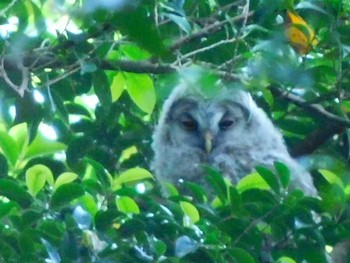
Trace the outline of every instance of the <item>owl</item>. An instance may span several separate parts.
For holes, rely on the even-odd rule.
[[[252,99],[249,93],[242,90],[221,85],[209,90],[204,88],[198,83],[184,82],[174,89],[164,104],[160,118],[153,135],[153,146],[154,154],[153,169],[160,181],[167,181],[176,185],[183,180],[197,183],[205,187],[209,187],[205,178],[206,173],[204,167],[209,166],[219,171],[224,176],[228,178],[235,184],[246,175],[253,172],[256,166],[260,165],[272,168],[274,163],[278,161],[287,165],[291,172],[291,187],[303,190],[305,194],[312,196],[317,194],[310,174],[299,165],[289,154],[281,133],[273,124],[266,114]]]

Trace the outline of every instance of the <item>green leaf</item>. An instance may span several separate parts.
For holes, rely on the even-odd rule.
[[[154,88],[153,81],[149,75],[144,74],[125,73],[126,79],[126,88],[130,96],[133,101],[140,109],[149,114],[153,111],[155,104],[156,100],[156,96]]]
[[[318,170],[325,179],[331,184],[336,184],[342,188],[344,188],[344,184],[340,178],[337,175],[330,171],[328,170],[320,169]]]
[[[256,263],[256,262],[252,256],[246,251],[242,249],[238,248],[232,248],[232,249],[230,253],[236,260],[236,262],[243,263]]]
[[[99,209],[98,205],[95,200],[95,199],[92,195],[88,194],[85,194],[77,199],[77,203],[79,204],[87,211],[93,216],[95,216]]]
[[[19,149],[19,148],[15,140],[5,132],[0,130],[0,148],[12,166],[15,166],[20,152]]]
[[[105,188],[107,185],[108,187],[112,185],[113,179],[112,177],[102,164],[90,158],[86,158],[87,163],[91,165],[93,168],[99,180]]]
[[[74,173],[70,172],[67,172],[60,174],[57,178],[54,184],[54,189],[56,189],[60,186],[64,184],[70,183],[74,181],[78,178],[78,175]]]
[[[234,187],[230,186],[229,189],[230,202],[232,210],[232,211],[236,212],[240,210],[239,209],[241,205],[242,201],[241,196],[238,190]]]
[[[13,180],[5,179],[0,179],[0,196],[4,196],[10,200],[17,202],[21,207],[26,208],[31,204],[32,200],[31,195],[27,192],[14,181]]]
[[[111,88],[112,101],[114,102],[118,100],[122,94],[126,87],[126,82],[123,73],[119,72],[118,73],[116,76],[114,76],[110,89]]]
[[[125,54],[129,59],[136,60],[145,60],[151,58],[151,54],[147,51],[143,49],[136,45],[132,44],[124,44],[120,46],[119,50]]]
[[[287,257],[282,257],[278,259],[277,262],[278,263],[297,263],[296,261],[291,258]]]
[[[55,153],[65,150],[66,150],[67,146],[65,144],[58,142],[50,140],[45,137],[40,133],[38,133],[34,140],[30,145],[27,150],[25,156],[25,158],[31,159],[32,158]]]
[[[140,210],[137,204],[134,200],[127,196],[116,196],[116,204],[119,211],[126,214],[139,214],[140,212]]]
[[[27,123],[20,123],[10,128],[9,133],[9,134],[16,142],[18,147],[19,153],[20,154],[22,154],[26,150],[28,146],[29,140],[28,130]]]
[[[18,210],[18,206],[15,202],[9,201],[10,202],[2,203],[1,201],[0,206],[0,218],[1,218],[11,213],[11,211],[15,211]]]
[[[57,188],[53,194],[51,198],[50,204],[53,209],[58,208],[60,207],[68,204],[75,199],[85,194],[85,191],[82,186],[77,183],[71,182],[73,183],[70,183],[64,184]]]
[[[208,193],[202,186],[195,183],[189,182],[190,181],[185,181],[184,184],[185,187],[189,189],[188,190],[192,192],[193,197],[201,203],[206,203],[207,201],[207,195]]]
[[[59,93],[54,90],[49,90],[49,94],[52,94],[49,96],[52,107],[51,105],[54,112],[59,115],[60,119],[67,125],[69,125],[68,113],[65,103],[64,105],[64,101],[61,97]]]
[[[141,168],[131,168],[119,175],[113,182],[113,190],[116,190],[120,188],[122,184],[133,182],[140,181],[147,179],[153,178],[153,176],[150,172],[145,169]]]
[[[273,108],[274,102],[274,98],[270,90],[266,89],[263,89],[262,92],[263,96],[265,100],[268,104],[271,107],[269,108]]]
[[[327,211],[331,211],[333,213],[338,213],[343,210],[346,204],[346,198],[344,190],[339,184],[331,184],[321,192],[322,196],[322,204],[323,208]]]
[[[256,170],[268,184],[275,193],[279,194],[280,190],[279,182],[278,181],[274,173],[269,169],[265,167],[261,166],[257,166],[256,169]]]
[[[117,17],[113,21],[115,26],[121,31],[123,35],[128,35],[128,37],[147,50],[153,54],[160,55],[165,52],[165,48],[162,42],[162,39],[158,31],[155,26],[154,21],[149,15],[149,11],[145,8],[138,8],[127,11],[120,12],[116,13]]]
[[[241,193],[247,190],[252,189],[256,189],[267,190],[271,189],[269,185],[267,183],[258,172],[254,172],[242,178],[238,183],[236,189]]]
[[[348,185],[344,188],[344,192],[347,198],[349,199],[350,197],[350,185]]]
[[[111,208],[105,211],[98,211],[95,217],[95,219],[96,229],[100,231],[106,231],[111,228],[113,223],[117,217],[121,215],[121,213],[114,208]]]
[[[97,70],[93,75],[93,84],[95,93],[97,96],[103,108],[110,108],[110,107],[112,103],[112,98],[111,91],[107,76],[106,75],[102,70]]]
[[[199,221],[200,217],[199,213],[196,207],[190,203],[189,202],[181,201],[180,204],[180,206],[185,215],[184,222],[186,223],[184,224],[186,227],[187,223],[187,218],[190,219],[190,225],[193,224],[194,224]]]
[[[166,244],[160,240],[155,239],[157,240],[152,240],[152,247],[156,253],[157,255],[157,257],[160,257],[161,256],[166,252],[167,248]]]
[[[26,173],[26,182],[29,192],[32,196],[36,196],[44,186],[47,180],[47,178],[54,178],[50,169],[44,165],[38,164],[39,165],[35,165],[27,170]]]
[[[0,177],[6,177],[8,174],[9,170],[8,163],[6,157],[2,154],[0,152]]]
[[[164,184],[165,192],[169,198],[169,196],[178,196],[179,194],[179,193],[177,189],[173,184],[166,182]]]
[[[191,26],[187,19],[185,17],[175,14],[169,13],[165,13],[165,17],[166,16],[179,26],[182,30],[188,34],[190,34],[191,30]]]
[[[204,167],[208,175],[206,177],[210,185],[214,190],[220,200],[222,204],[226,204],[225,203],[227,199],[227,186],[221,174],[216,170],[210,167]]]
[[[65,233],[64,223],[63,222],[58,220],[46,219],[39,226],[39,228],[41,232],[45,239],[46,239],[57,246],[59,246],[62,241],[63,237]]]
[[[275,161],[274,166],[280,179],[281,183],[284,188],[287,188],[289,184],[290,180],[290,172],[287,166],[284,164],[280,162],[276,162]]]

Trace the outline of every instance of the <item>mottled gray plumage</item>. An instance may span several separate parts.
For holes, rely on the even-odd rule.
[[[168,181],[177,184],[179,179],[183,179],[201,184],[205,186],[207,181],[204,179],[203,164],[209,165],[219,170],[235,184],[243,177],[252,172],[257,165],[272,167],[275,161],[280,161],[287,165],[291,171],[291,187],[302,189],[306,194],[315,196],[317,192],[313,184],[310,174],[301,167],[296,161],[292,159],[288,152],[281,134],[275,127],[262,109],[257,106],[248,93],[240,90],[227,88],[222,86],[217,87],[216,91],[209,93],[196,85],[184,83],[174,89],[168,99],[165,101],[160,119],[153,136],[153,148],[155,153],[153,168],[158,178],[162,181]]]

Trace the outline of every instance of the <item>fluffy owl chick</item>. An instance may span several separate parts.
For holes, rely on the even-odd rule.
[[[211,93],[205,92],[199,87],[184,84],[175,88],[165,102],[159,122],[153,135],[153,148],[155,153],[153,168],[158,178],[176,184],[182,179],[207,186],[203,165],[208,165],[219,170],[225,176],[235,183],[248,174],[254,171],[255,167],[259,165],[273,167],[274,161],[280,161],[287,165],[291,172],[291,187],[303,190],[305,194],[315,196],[317,192],[313,184],[310,174],[301,167],[289,154],[281,134],[272,123],[263,110],[257,106],[248,93],[240,90],[223,87],[218,87],[216,91]]]

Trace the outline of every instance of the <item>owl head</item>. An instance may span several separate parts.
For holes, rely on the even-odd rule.
[[[175,147],[183,147],[196,148],[205,154],[209,154],[213,149],[228,140],[238,140],[247,125],[249,124],[252,104],[250,95],[240,90],[235,89],[229,90],[223,87],[218,87],[219,90],[209,93],[202,90],[198,87],[191,88],[181,85],[175,89],[172,95],[165,104],[163,110],[163,114],[159,124],[169,128],[163,133],[163,139],[166,140]]]

